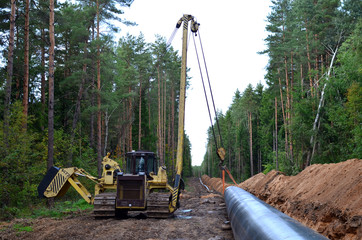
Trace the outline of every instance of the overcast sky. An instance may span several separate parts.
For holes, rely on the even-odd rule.
[[[199,29],[214,97],[216,108],[225,113],[231,104],[234,93],[238,88],[242,93],[248,84],[252,84],[254,88],[258,82],[265,85],[264,77],[268,60],[267,56],[256,54],[266,48],[264,41],[267,35],[265,31],[266,18],[270,10],[270,0],[227,0],[223,1],[207,0],[135,0],[130,9],[124,9],[125,13],[123,17],[128,20],[136,22],[138,26],[129,27],[121,26],[121,35],[131,34],[137,36],[142,32],[147,42],[154,42],[156,33],[168,39],[172,33],[178,20],[185,14],[192,14],[200,24]],[[191,86],[187,91],[185,126],[186,133],[189,137],[192,145],[192,165],[200,165],[206,152],[207,132],[210,122],[195,51],[194,42],[191,37],[188,52],[187,66],[192,69],[188,75],[192,78],[190,82]],[[171,45],[181,52],[182,32],[180,28]],[[204,72],[204,81],[207,76]],[[199,38],[194,39],[199,43]],[[199,55],[202,50],[198,49]]]

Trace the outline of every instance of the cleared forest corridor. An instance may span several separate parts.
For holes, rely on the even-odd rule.
[[[112,218],[95,220],[90,211],[71,212],[63,219],[46,218],[30,219],[16,219],[10,222],[0,222],[0,239],[116,239],[211,239],[234,239],[232,230],[227,222],[228,218],[224,199],[220,192],[222,192],[222,182],[220,178],[213,178],[203,175],[201,180],[209,187],[210,191],[200,184],[199,178],[189,178],[186,183],[186,189],[181,196],[181,208],[176,211],[174,218],[164,219],[148,219],[140,212],[132,212],[127,219],[120,220]],[[239,184],[238,187],[245,189],[259,198],[319,233],[330,239],[355,240],[361,239],[362,233],[362,203],[361,199],[362,185],[362,159],[352,159],[338,164],[316,164],[309,167],[296,176],[286,176],[280,172],[272,171],[265,175],[261,173]],[[19,226],[32,228],[32,231],[19,231]]]
[[[362,0],[285,0],[231,1],[201,1],[141,0],[3,0],[0,6],[0,239],[150,239],[204,239],[211,240],[234,239],[222,189],[220,169],[229,171],[241,188],[326,237],[335,240],[362,240]],[[99,215],[105,213],[126,219],[105,218],[96,220],[92,214],[95,205]],[[161,216],[168,219],[146,219],[147,210],[150,217]],[[207,190],[198,180],[202,178],[211,190]],[[193,99],[192,94],[206,97],[201,99]]]

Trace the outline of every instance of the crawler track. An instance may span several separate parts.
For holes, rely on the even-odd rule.
[[[154,193],[150,193],[147,199],[147,217],[152,218],[167,218],[171,216],[171,214],[169,211],[169,203],[170,193],[158,192],[152,192]]]
[[[115,205],[116,193],[114,192],[108,192],[104,193],[101,193],[95,196],[94,201],[94,209],[93,213],[96,218],[105,217],[115,217]]]

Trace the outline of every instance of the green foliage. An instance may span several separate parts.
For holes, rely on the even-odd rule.
[[[185,134],[183,172],[184,177],[206,173],[213,177],[220,177],[219,160],[215,143],[220,147],[222,137],[226,155],[224,163],[230,170],[237,181],[241,181],[259,172],[268,172],[275,167],[277,151],[280,171],[294,175],[308,164],[308,157],[314,149],[313,163],[325,163],[342,161],[351,158],[359,158],[362,154],[361,104],[362,69],[362,26],[360,1],[347,0],[342,2],[337,0],[314,1],[310,0],[274,0],[272,4],[266,29],[270,35],[265,39],[269,58],[265,80],[268,86],[249,86],[243,91],[236,90],[231,107],[224,113],[217,113],[221,130],[215,136],[208,130],[207,150],[201,167],[191,167],[191,143]],[[96,176],[97,170],[95,145],[96,133],[97,96],[100,96],[102,155],[109,150],[121,163],[126,152],[138,147],[157,152],[160,145],[164,145],[164,158],[170,173],[174,171],[178,112],[179,80],[181,63],[179,54],[173,48],[166,45],[166,40],[159,35],[154,43],[146,43],[143,35],[135,36],[128,35],[115,44],[112,36],[121,24],[133,24],[121,18],[122,8],[131,5],[131,0],[100,1],[100,20],[107,29],[96,38],[96,4],[73,4],[68,2],[56,5],[56,43],[54,164],[59,167],[77,166]],[[14,74],[8,143],[4,141],[4,129],[0,129],[0,218],[8,219],[30,211],[33,204],[41,203],[37,196],[37,186],[46,172],[48,138],[46,125],[47,113],[46,85],[41,87],[41,75],[46,73],[48,66],[41,52],[48,52],[47,16],[48,7],[46,2],[36,0],[29,11],[33,13],[30,24],[30,53],[29,116],[25,120],[21,107],[24,54],[24,28],[18,28],[14,56]],[[68,200],[79,199],[78,193],[70,189],[64,203],[57,202],[54,210],[34,210],[35,215],[59,216],[84,208]],[[8,2],[0,5],[0,46],[6,59],[7,54],[8,23]],[[317,129],[313,132],[313,125],[323,85],[326,84],[325,99],[321,109]],[[340,46],[330,78],[325,77],[331,58],[330,49],[334,50]],[[15,26],[24,26],[23,4],[19,2]],[[97,63],[100,59],[100,91],[97,90]],[[0,68],[0,82],[3,86],[7,68]],[[0,89],[0,110],[3,110],[4,89]],[[85,188],[92,189],[94,184],[84,181]],[[160,127],[163,131],[163,140],[157,138]],[[162,108],[162,123],[157,122]],[[111,20],[117,20],[117,27],[110,24]],[[315,137],[315,146],[310,142],[311,136]],[[42,90],[45,98],[43,103],[40,97]],[[277,102],[277,114],[275,117],[275,98]],[[251,126],[248,120],[251,113]],[[28,128],[23,129],[26,121]]]
[[[189,138],[187,134],[184,134],[184,142],[183,159],[183,171],[182,176],[185,178],[192,176],[192,169],[191,160],[192,162],[191,155],[191,144]]]
[[[88,204],[84,199],[80,199],[76,201],[56,201],[54,207],[50,209],[43,206],[35,209],[32,211],[31,218],[44,217],[61,218],[70,214],[77,213],[81,211],[89,211],[93,210],[93,205]]]
[[[40,166],[33,162],[34,158],[33,151],[38,135],[29,131],[24,131],[23,126],[25,120],[22,111],[22,107],[20,101],[13,104],[10,115],[9,137],[8,146],[4,141],[0,141],[0,153],[1,157],[0,168],[2,174],[0,176],[0,198],[1,206],[4,216],[11,216],[17,213],[17,208],[21,206],[21,202],[25,202],[32,197],[35,191],[35,182],[38,178],[30,170]],[[1,139],[4,139],[4,133],[2,128],[0,134]],[[31,116],[28,120],[28,124],[31,124]]]
[[[45,131],[44,135],[32,131],[31,129],[24,131],[23,126],[24,116],[22,112],[21,102],[17,102],[12,105],[11,111],[9,144],[7,148],[4,141],[0,141],[1,149],[0,153],[2,158],[0,165],[1,174],[0,177],[0,198],[1,204],[0,219],[9,219],[21,215],[29,204],[39,202],[38,197],[37,187],[45,174],[46,170],[47,148],[47,135]],[[93,164],[94,155],[93,150],[88,147],[81,147],[69,145],[69,136],[61,130],[55,131],[55,164],[58,166],[63,166],[67,163],[65,160],[69,151],[81,150],[80,154],[75,158],[75,162],[80,167],[82,167],[92,173],[96,172],[94,162]],[[33,124],[31,115],[28,119],[28,125]],[[3,130],[1,129],[0,134],[3,140]],[[94,186],[86,184],[91,190]],[[74,196],[79,194],[73,193]]]
[[[13,228],[19,232],[32,232],[33,230],[32,226],[24,226],[20,224],[14,224]]]
[[[124,166],[125,153],[140,146],[141,149],[157,152],[157,130],[160,124],[156,121],[159,108],[157,100],[163,98],[163,129],[165,137],[165,158],[169,172],[174,172],[179,86],[181,59],[177,51],[166,45],[166,40],[160,35],[154,44],[147,43],[142,34],[137,37],[129,35],[121,39],[117,45],[114,41],[114,32],[119,30],[120,23],[132,25],[129,21],[121,19],[122,8],[130,6],[133,1],[125,0],[99,1],[101,32],[97,37],[97,11],[95,2],[88,4],[67,2],[56,4],[55,15],[56,52],[55,59],[54,140],[54,165],[58,167],[68,167],[73,166],[84,169],[95,177],[97,175],[96,134],[99,95],[101,130],[101,156],[109,152]],[[37,187],[46,172],[48,155],[47,106],[47,85],[44,81],[49,66],[45,58],[49,45],[47,19],[49,9],[46,2],[36,1],[30,5],[32,16],[30,24],[30,44],[29,115],[27,119],[23,116],[21,102],[23,87],[20,81],[23,77],[24,49],[24,28],[18,28],[15,46],[12,87],[9,143],[4,142],[4,130],[0,129],[0,171],[0,218],[12,218],[29,211],[32,205],[41,202],[37,197]],[[9,20],[7,11],[9,3],[0,4],[5,10],[0,12],[1,39],[8,39]],[[186,135],[184,154],[184,176],[191,176],[191,145]],[[20,1],[17,6],[16,26],[23,26],[24,18],[23,5]],[[79,199],[79,195],[71,188],[65,197],[66,200]],[[7,54],[7,41],[0,41],[0,46],[5,60]],[[158,90],[158,73],[155,66],[160,67],[159,72],[162,83],[162,98]],[[1,84],[5,85],[6,68],[0,68]],[[100,91],[96,90],[98,77],[97,67],[98,59],[100,63]],[[4,89],[0,89],[0,110],[3,109]],[[88,189],[94,189],[94,183],[83,181],[83,185]],[[110,20],[116,20],[117,24],[112,25]],[[58,216],[55,210],[51,215]],[[24,128],[25,121],[28,127]]]
[[[267,18],[268,23],[266,29],[270,33],[265,40],[267,49],[261,53],[269,56],[266,78],[267,87],[249,85],[242,94],[237,89],[231,106],[224,115],[220,114],[220,126],[227,155],[224,164],[229,168],[236,179],[241,180],[251,177],[250,168],[254,167],[254,174],[260,172],[266,173],[276,168],[276,159],[280,171],[290,175],[295,175],[311,163],[327,163],[343,161],[348,159],[361,157],[361,121],[362,51],[361,38],[362,40],[361,4],[356,1],[347,1],[329,0],[323,1],[301,0],[272,0],[271,12]],[[208,174],[212,177],[219,176],[218,161],[215,151],[215,137],[219,140],[219,136],[213,136],[210,128],[208,134],[207,151],[200,169],[194,169],[197,174]],[[337,57],[332,67],[330,76],[326,76],[331,62],[332,53],[338,48]],[[250,124],[247,117],[252,115],[252,133],[249,137]],[[324,101],[319,105],[324,86],[325,86]],[[314,130],[313,126],[318,110],[319,116]]]
[[[263,165],[264,169],[263,173],[266,174],[271,171],[275,169],[276,169],[276,165],[272,163],[267,163]]]

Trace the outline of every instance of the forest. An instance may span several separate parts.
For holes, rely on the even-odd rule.
[[[248,86],[244,91],[236,90],[232,103],[226,113],[218,113],[220,132],[214,135],[211,126],[208,132],[207,150],[204,156],[202,166],[194,170],[215,177],[220,177],[219,159],[215,150],[215,144],[225,147],[226,155],[224,164],[240,183],[255,174],[275,169],[288,174],[296,174],[311,164],[322,163],[334,163],[353,158],[362,158],[362,130],[361,126],[362,118],[362,44],[362,5],[361,1],[345,0],[273,0],[266,28],[268,36],[265,40],[267,49],[259,54],[267,54],[269,58],[265,79],[266,85]],[[214,129],[218,127],[215,122]]]
[[[72,3],[65,1],[11,0],[0,2],[0,47],[2,54],[0,69],[0,108],[3,113],[0,117],[0,218],[10,218],[16,216],[25,208],[42,202],[37,197],[37,186],[49,167],[54,165],[60,167],[77,166],[96,176],[100,176],[102,158],[109,152],[112,158],[124,166],[126,152],[139,149],[157,152],[160,165],[166,165],[169,172],[174,172],[178,121],[178,105],[181,55],[169,45],[163,36],[158,36],[154,43],[146,42],[143,35],[136,36],[128,35],[118,40],[114,36],[123,26],[137,24],[122,18],[125,9],[132,6],[132,0],[79,0]],[[269,63],[267,67],[266,85],[249,86],[241,91],[236,89],[232,104],[226,113],[217,112],[221,132],[215,136],[209,128],[207,145],[202,166],[191,166],[191,143],[185,134],[183,176],[206,174],[219,177],[220,171],[215,142],[226,149],[226,157],[224,163],[239,182],[257,173],[276,169],[289,174],[296,174],[310,164],[337,162],[361,157],[361,112],[362,106],[361,89],[361,53],[362,25],[361,16],[362,2],[352,0],[276,0],[272,2],[270,15],[266,16],[268,36],[265,40],[268,49],[259,53],[269,55]],[[242,80],[242,75],[235,77]]]
[[[12,1],[2,1],[0,6],[1,30],[0,46],[2,50],[1,85],[1,114],[0,187],[0,215],[7,217],[16,216],[22,208],[40,201],[37,197],[37,186],[50,166],[64,167],[75,166],[83,169],[95,176],[100,176],[102,159],[109,152],[112,158],[125,168],[125,154],[133,150],[145,150],[157,152],[160,166],[166,165],[171,173],[175,172],[178,114],[178,103],[181,61],[181,55],[168,45],[164,37],[158,36],[156,41],[152,43],[146,42],[142,34],[138,36],[127,35],[118,40],[114,37],[122,26],[137,24],[121,18],[124,9],[130,7],[133,1],[129,0],[117,0],[77,1],[73,3],[65,1]],[[186,134],[184,146],[183,177],[191,176],[191,145]]]

